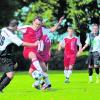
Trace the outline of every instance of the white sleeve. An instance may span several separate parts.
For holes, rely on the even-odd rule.
[[[18,25],[17,30],[23,33],[25,33],[27,29],[27,27],[30,27],[27,25],[23,26],[19,26]]]
[[[82,47],[82,45],[79,38],[77,36],[77,45],[80,47]]]
[[[51,32],[49,28],[42,27],[42,30],[43,34],[47,34]]]
[[[87,34],[87,37],[85,42],[86,44],[90,44],[90,41],[89,34]]]
[[[23,41],[16,36],[18,35],[15,35],[10,31],[6,29],[3,30],[9,38],[10,41],[18,46],[22,45]]]

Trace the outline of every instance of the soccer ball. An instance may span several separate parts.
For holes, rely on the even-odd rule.
[[[42,73],[38,72],[40,71],[35,70],[32,74],[34,74],[32,76],[37,80],[41,80],[43,77]]]

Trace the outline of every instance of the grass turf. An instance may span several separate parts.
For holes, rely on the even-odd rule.
[[[70,80],[72,82],[68,83],[64,83],[65,77],[64,79],[63,71],[49,71],[49,75],[52,85],[52,89],[48,91],[40,91],[33,88],[32,87],[33,80],[32,79],[29,75],[28,72],[16,72],[14,78],[9,86],[5,88],[4,93],[0,93],[0,100],[100,100],[100,84],[96,84],[95,82],[96,76],[94,73],[94,82],[92,83],[88,83],[88,73],[85,71],[73,71],[73,73]]]

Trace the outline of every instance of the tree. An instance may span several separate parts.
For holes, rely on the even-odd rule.
[[[86,33],[87,32],[89,31],[89,24],[96,23],[100,24],[99,23],[99,14],[97,5],[97,1],[95,0],[36,0],[28,6],[24,6],[23,8],[18,10],[17,13],[17,18],[19,17],[20,20],[26,24],[27,24],[31,23],[34,17],[38,15],[43,17],[43,18],[46,22],[46,26],[50,27],[51,26],[55,24],[59,18],[63,15],[65,15],[66,22],[60,27],[63,27],[58,30],[58,33],[62,34],[65,33],[66,30],[69,25],[69,24],[76,30],[77,34],[81,35],[81,37],[85,37],[83,38],[82,39],[82,43],[84,43]]]

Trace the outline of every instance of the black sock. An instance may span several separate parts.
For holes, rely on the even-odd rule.
[[[0,87],[0,91],[1,91],[10,83],[11,79],[10,78],[6,76],[1,83]]]
[[[95,68],[96,75],[97,74],[99,74],[99,68]]]
[[[89,76],[92,76],[93,72],[93,68],[89,68],[88,70]]]
[[[0,80],[0,84],[7,75],[5,74],[7,73],[4,73],[1,78]]]
[[[51,84],[49,84],[48,87],[49,89],[51,86]]]

